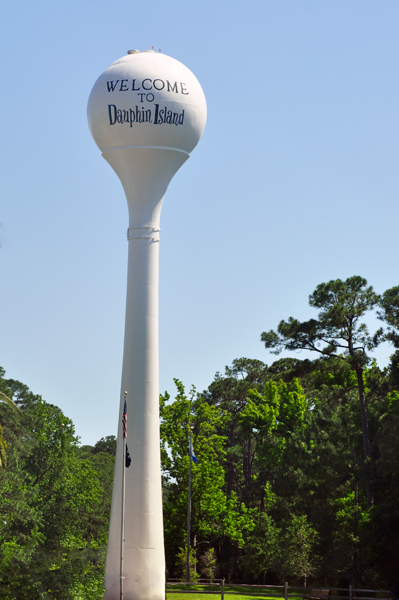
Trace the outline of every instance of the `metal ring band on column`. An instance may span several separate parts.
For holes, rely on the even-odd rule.
[[[127,240],[138,239],[148,239],[156,242],[160,242],[160,238],[153,235],[161,231],[159,228],[149,227],[135,227],[133,228],[127,228]],[[147,230],[150,234],[148,235],[137,235],[142,231],[144,234]]]

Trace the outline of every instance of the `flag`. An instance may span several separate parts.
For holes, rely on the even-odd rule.
[[[130,466],[131,462],[131,458],[127,445],[126,446],[125,464],[126,469],[127,468]]]
[[[196,464],[198,463],[198,460],[194,452],[192,447],[191,446],[190,451],[191,460]]]
[[[127,408],[126,395],[125,397],[124,406],[122,420],[122,424],[123,438],[127,439]]]

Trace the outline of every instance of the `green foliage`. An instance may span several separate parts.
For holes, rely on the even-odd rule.
[[[306,515],[292,515],[291,520],[287,527],[282,541],[283,551],[280,553],[281,561],[280,569],[285,578],[295,576],[302,578],[304,587],[306,587],[307,579],[316,572],[318,558],[315,552],[315,547],[318,540],[318,534],[308,521]]]
[[[327,358],[344,362],[356,373],[358,394],[362,423],[363,447],[367,479],[368,507],[373,503],[373,495],[371,487],[371,454],[364,382],[364,370],[371,360],[366,352],[375,349],[384,338],[383,329],[378,329],[371,337],[364,319],[365,315],[379,304],[380,299],[371,286],[367,286],[367,281],[359,276],[354,276],[343,281],[339,279],[320,284],[309,297],[309,305],[319,310],[317,319],[301,322],[292,317],[279,323],[277,333],[272,331],[261,333],[261,339],[267,348],[274,348],[276,355],[283,350],[307,350],[316,352]]]
[[[3,436],[3,429],[0,423],[0,468],[2,468],[6,466],[6,454],[7,444]]]
[[[2,402],[4,403],[11,408],[16,411],[18,411],[18,408],[12,399],[7,396],[4,392],[0,391],[0,402]]]
[[[0,478],[0,585],[2,598],[13,600],[27,598],[41,598],[50,600],[84,598],[101,598],[103,593],[103,573],[108,524],[109,502],[104,506],[102,483],[104,479],[95,464],[99,456],[106,456],[113,464],[113,458],[108,454],[93,454],[93,465],[87,452],[85,457],[80,451],[72,422],[58,409],[32,394],[24,384],[2,378],[0,384],[20,407],[18,411],[5,407],[0,409],[9,451],[7,465]]]
[[[171,557],[176,556],[177,550],[184,542],[186,531],[188,492],[189,454],[188,452],[190,428],[193,427],[193,446],[198,460],[197,464],[192,463],[192,513],[191,526],[192,538],[201,541],[209,540],[216,536],[227,536],[238,545],[243,543],[243,530],[251,525],[251,512],[240,502],[234,493],[228,497],[224,491],[225,481],[224,467],[226,454],[225,449],[226,438],[218,433],[228,417],[220,407],[212,406],[198,398],[193,388],[189,397],[186,396],[184,387],[180,381],[176,380],[177,394],[174,402],[169,404],[169,395],[161,396],[161,449],[164,485],[164,518],[166,553],[169,573],[173,573],[174,567]]]
[[[203,578],[210,579],[210,584],[216,576],[217,570],[217,558],[214,549],[210,548],[203,553],[200,557],[199,561],[201,574]]]
[[[6,454],[7,444],[3,436],[3,429],[0,423],[0,468],[4,468],[6,465]],[[7,396],[4,392],[0,390],[0,402],[4,403],[11,408],[16,411],[18,411],[18,407],[15,404],[12,399]],[[3,372],[4,374],[4,370],[1,370],[0,373]]]
[[[395,348],[399,348],[399,286],[396,286],[385,291],[380,300],[379,304],[381,309],[378,313],[379,318],[385,322],[388,326],[387,331],[385,335],[386,339],[393,343]]]
[[[276,571],[278,568],[278,562],[280,555],[279,539],[280,535],[280,530],[276,525],[271,516],[265,513],[259,513],[256,519],[254,529],[246,534],[245,552],[241,558],[240,563],[246,575],[252,577],[265,585],[266,577],[269,571]]]
[[[367,360],[365,351],[374,349],[382,339],[382,330],[380,329],[371,337],[366,324],[361,320],[367,312],[375,308],[379,301],[379,297],[373,290],[371,286],[367,287],[367,281],[359,276],[355,276],[343,281],[338,279],[325,283],[319,284],[316,289],[309,297],[310,306],[319,309],[318,318],[303,322],[290,317],[288,321],[281,321],[278,327],[278,332],[271,331],[262,333],[261,338],[267,348],[275,348],[275,353],[279,354],[283,350],[300,350],[305,349],[318,352],[327,356],[338,356],[349,357],[354,366],[359,364],[363,366]]]
[[[357,488],[356,491],[350,492],[344,497],[335,499],[336,509],[333,538],[334,558],[334,568],[338,573],[342,573],[350,576],[350,579],[355,579],[361,562],[362,546],[365,542],[365,531],[369,524],[371,516],[370,511],[366,510],[364,498],[358,499]]]
[[[112,435],[113,436],[107,436],[104,438],[102,438],[97,442],[92,450],[93,454],[103,453],[107,453],[115,457],[116,455],[116,437]]]
[[[281,380],[278,384],[274,381],[270,381],[265,384],[264,393],[262,394],[256,390],[249,390],[247,403],[245,407],[241,412],[239,421],[245,431],[258,432],[263,436],[275,432],[283,438],[300,429],[305,426],[305,422],[308,409],[308,402],[303,389],[299,383],[298,379],[294,379],[289,385]]]
[[[187,565],[187,546],[180,548],[176,558],[176,571],[177,575],[181,580],[182,582],[186,581]],[[194,582],[198,581],[200,577],[197,571],[197,562],[196,553],[194,548],[190,548],[190,560],[189,577],[190,582]]]

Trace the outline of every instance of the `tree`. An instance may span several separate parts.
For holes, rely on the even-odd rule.
[[[314,292],[309,297],[309,305],[319,310],[318,318],[302,322],[291,317],[286,321],[282,320],[278,326],[277,333],[273,330],[260,334],[266,348],[273,348],[276,355],[283,351],[307,350],[319,353],[323,356],[347,362],[356,375],[362,427],[364,456],[368,472],[367,496],[369,507],[373,502],[370,484],[369,463],[371,456],[364,382],[364,371],[370,359],[366,352],[375,349],[383,338],[383,330],[379,329],[372,337],[369,333],[366,323],[362,320],[366,314],[378,305],[379,298],[371,286],[367,287],[367,281],[359,276],[354,276],[343,281],[339,279],[319,284]]]
[[[176,568],[178,576],[180,577],[182,582],[186,582],[186,569],[187,551],[187,547],[180,547],[176,559]],[[198,581],[199,577],[196,567],[197,563],[195,548],[190,548],[190,569],[189,578],[190,582],[194,582]]]
[[[384,337],[393,344],[395,348],[399,348],[399,286],[396,286],[385,291],[382,296],[379,304],[381,309],[378,313],[379,318],[388,324],[388,329]]]
[[[225,448],[226,438],[218,432],[222,430],[226,415],[219,407],[211,406],[198,397],[193,387],[189,398],[181,382],[175,378],[177,393],[174,402],[169,403],[169,394],[161,395],[161,449],[164,490],[164,521],[166,554],[170,573],[175,569],[174,559],[185,542],[187,513],[189,458],[188,448],[190,431],[193,427],[193,446],[198,462],[192,464],[192,486],[191,545],[209,544],[226,536],[238,546],[243,543],[243,530],[251,525],[251,513],[238,500],[234,492],[228,497],[225,491]]]
[[[9,451],[7,465],[2,471],[0,479],[0,579],[1,597],[5,599],[32,598],[72,600],[77,597],[89,597],[95,600],[103,598],[103,565],[105,553],[107,526],[99,516],[99,507],[102,494],[98,474],[87,459],[81,457],[78,451],[78,440],[75,435],[73,423],[57,407],[47,403],[30,392],[27,387],[14,380],[4,380],[0,375],[0,389],[20,406],[20,411],[11,411],[4,404],[0,404],[0,412]],[[111,463],[114,458],[106,453]]]
[[[240,562],[244,570],[245,574],[257,578],[262,577],[262,583],[265,584],[268,571],[277,571],[277,563],[280,555],[279,542],[280,530],[276,525],[270,515],[263,512],[258,514],[255,520],[255,526],[252,532],[247,532],[244,550],[244,555],[241,557]]]
[[[113,435],[102,438],[97,442],[92,450],[92,454],[105,453],[109,454],[115,457],[116,455],[116,437]]]
[[[214,549],[210,548],[203,553],[200,557],[199,561],[201,574],[205,579],[210,579],[211,584],[216,575],[217,569],[217,558]]]
[[[240,423],[240,416],[248,401],[248,395],[250,390],[262,391],[268,378],[268,367],[259,360],[241,358],[233,360],[232,366],[225,366],[225,377],[217,372],[214,379],[206,392],[201,393],[201,399],[211,405],[216,406],[223,411],[225,418],[221,432],[226,436],[226,489],[228,497],[233,491],[249,506],[253,505],[253,475],[252,470],[254,446],[252,437],[248,431],[244,432]]]
[[[281,554],[283,561],[283,570],[285,576],[295,575],[302,578],[304,586],[306,588],[306,583],[309,576],[313,575],[316,569],[317,557],[314,551],[315,545],[318,539],[318,535],[308,522],[306,515],[297,516],[293,515],[291,521],[288,526],[284,537],[285,547]]]
[[[265,384],[263,394],[256,390],[249,390],[247,403],[240,414],[239,421],[246,436],[251,437],[252,441],[251,472],[258,489],[259,510],[264,510],[265,498],[268,483],[273,477],[283,456],[287,452],[289,441],[293,434],[297,434],[305,428],[308,410],[308,402],[302,388],[296,378],[288,384],[281,380],[278,384],[272,380]]]
[[[4,468],[6,465],[6,454],[7,444],[3,436],[3,429],[0,423],[0,468]],[[0,391],[0,402],[4,403],[15,411],[19,410],[13,400],[7,396],[4,392]]]
[[[358,576],[364,573],[365,568],[364,564],[359,565],[359,553],[362,545],[365,546],[365,539],[361,540],[363,530],[368,527],[371,516],[369,512],[362,509],[356,498],[356,492],[351,492],[345,497],[336,499],[335,503],[337,508],[335,518],[333,541],[334,557],[334,569],[350,581],[355,581]]]
[[[380,302],[380,309],[378,312],[378,317],[388,325],[385,335],[385,339],[391,343],[395,349],[394,353],[391,357],[391,365],[390,369],[391,373],[391,377],[395,385],[399,386],[399,286],[395,286],[385,291],[382,296]]]
[[[1,391],[0,392],[0,402],[2,402],[4,403],[13,409],[13,410],[18,411],[18,408],[12,399],[7,396],[6,395],[6,394]]]

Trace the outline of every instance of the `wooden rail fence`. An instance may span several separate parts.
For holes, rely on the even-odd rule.
[[[284,600],[289,600],[289,598],[300,598],[312,592],[312,586],[305,587],[289,586],[287,582],[280,586],[236,584],[229,584],[226,590],[225,579],[213,579],[211,584],[209,579],[189,583],[171,579],[166,582],[168,595],[176,593],[182,594],[186,593],[195,594],[220,594],[221,600],[225,600],[225,595],[239,595],[263,597],[268,597],[272,596],[284,598]],[[350,584],[348,588],[322,588],[329,590],[329,600],[392,600],[390,590],[377,590],[353,588]],[[212,587],[219,587],[221,591],[203,589],[199,590],[187,589],[191,586]],[[280,592],[279,594],[269,594],[273,590]],[[236,588],[247,588],[241,592]],[[181,588],[179,589],[170,589],[170,586]],[[248,588],[253,589],[255,591],[248,591]],[[319,590],[323,586],[317,586]]]

